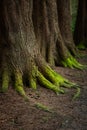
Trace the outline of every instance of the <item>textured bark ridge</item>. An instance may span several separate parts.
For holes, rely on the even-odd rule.
[[[55,1],[57,0],[45,1],[47,0],[43,1],[37,0],[33,3],[33,21],[35,33],[37,41],[40,46],[40,51],[43,56],[47,62],[51,64],[52,65],[62,65],[66,67],[75,68],[83,69],[82,68],[84,67],[80,64],[79,64],[74,57],[75,56],[76,56],[78,52],[75,46],[73,39],[72,33],[70,27],[71,22],[70,9],[70,2],[68,1],[66,2],[65,0]],[[68,61],[69,58],[70,64]],[[75,63],[77,62],[77,64]],[[73,59],[75,60],[72,60]]]
[[[1,37],[0,47],[2,56],[1,59],[1,69],[2,85],[1,92],[7,92],[10,81],[13,85],[16,91],[26,99],[28,99],[28,98],[25,93],[24,88],[23,86],[27,84],[25,83],[28,82],[30,87],[34,89],[36,89],[37,80],[39,83],[45,87],[50,89],[57,93],[64,93],[64,91],[60,86],[72,88],[71,87],[77,88],[77,85],[68,81],[68,80],[64,78],[51,69],[44,59],[40,53],[41,52],[39,47],[42,42],[42,37],[45,39],[44,42],[48,39],[49,48],[52,42],[54,37],[53,35],[56,35],[53,27],[52,34],[50,34],[50,38],[46,33],[46,32],[41,33],[40,38],[35,39],[39,35],[35,36],[34,32],[35,28],[33,27],[32,16],[33,4],[32,0],[26,1],[28,0],[17,0],[19,1],[13,0],[4,0],[0,2],[1,15],[0,20],[0,39]],[[42,27],[42,29],[48,29],[48,25],[44,24],[42,25],[47,27],[46,28]],[[56,7],[56,3],[54,1],[54,5],[51,2],[49,6],[53,6],[55,5]],[[51,28],[52,26],[51,19],[46,19],[49,21]],[[55,40],[60,42],[58,38],[56,38],[57,37],[61,35],[57,35],[55,38]],[[53,55],[53,50],[50,50],[49,54],[52,53]],[[36,34],[40,33],[40,31],[43,31],[38,29],[37,31],[39,30]],[[42,7],[43,13],[46,13],[44,9]],[[58,44],[59,47],[60,45],[60,49],[62,44]],[[46,48],[44,47],[43,46],[42,50]],[[44,2],[43,0],[43,4],[45,4]],[[42,36],[41,35],[44,35],[44,37]]]
[[[57,10],[58,9],[59,23],[59,25],[63,39],[66,46],[71,53],[71,54],[75,56],[76,54],[77,56],[77,50],[75,45],[73,39],[71,28],[71,21],[70,6],[70,0],[67,0],[67,3],[66,0],[59,0],[61,1],[57,1],[58,6]]]

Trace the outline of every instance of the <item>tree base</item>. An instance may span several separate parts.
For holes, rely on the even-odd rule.
[[[66,79],[60,75],[58,74],[47,65],[42,67],[42,71],[38,70],[39,69],[35,66],[34,66],[32,71],[31,76],[28,77],[29,81],[29,85],[32,89],[36,90],[36,85],[38,80],[38,83],[46,88],[50,89],[56,93],[56,94],[65,93],[63,89],[60,87],[72,88],[76,88],[76,90],[78,86],[77,85],[77,84],[71,82]],[[23,74],[18,70],[14,71],[13,78],[14,79],[11,79],[11,75],[7,69],[4,69],[2,76],[2,85],[1,92],[3,92],[3,93],[7,91],[8,89],[10,80],[12,80],[13,84],[13,85],[15,89],[25,100],[29,100],[29,98],[26,94],[24,90],[24,83]],[[81,94],[79,93],[80,94],[75,94],[77,95]],[[44,69],[44,74],[43,72]],[[76,97],[78,96],[73,96]]]

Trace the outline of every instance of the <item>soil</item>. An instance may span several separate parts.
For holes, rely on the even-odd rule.
[[[40,86],[38,86],[37,91],[33,91],[32,89],[28,88],[25,89],[27,94],[30,98],[30,102],[28,102],[24,101],[22,97],[17,94],[11,86],[9,88],[8,92],[4,94],[0,93],[0,130],[87,130],[87,84],[87,69],[83,70],[72,69],[60,67],[57,67],[56,70],[58,72],[69,79],[71,81],[76,83],[80,85],[81,89],[81,94],[79,98],[75,100],[72,100],[72,98],[74,94],[76,91],[75,89],[65,89],[66,93],[64,94],[57,95],[52,91]],[[84,57],[79,58],[80,63],[85,64],[87,64],[87,52],[85,51],[81,52],[86,55]],[[46,106],[49,110],[43,109],[42,109],[34,104],[40,103]]]

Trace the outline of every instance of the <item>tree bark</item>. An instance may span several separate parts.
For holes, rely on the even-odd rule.
[[[76,23],[75,31],[74,32],[74,36],[75,44],[77,45],[82,44],[86,46],[87,46],[87,1],[86,0],[80,1],[82,0],[79,0],[78,11]]]
[[[40,46],[40,51],[43,56],[47,62],[51,64],[52,65],[61,65],[70,67],[72,66],[78,68],[76,67],[80,65],[75,65],[74,61],[71,60],[74,59],[72,55],[74,55],[74,57],[77,53],[75,52],[77,51],[74,43],[72,33],[70,27],[71,18],[70,13],[70,4],[69,0],[67,3],[65,0],[58,1],[54,0],[49,1],[43,0],[45,1],[36,0],[33,4],[33,21],[35,33],[37,41]],[[65,60],[70,59],[70,63],[66,63],[64,62],[69,62]],[[76,59],[75,60],[77,63]]]
[[[59,87],[62,86],[71,86],[76,85],[69,82],[69,81],[58,74],[50,68],[43,58],[40,53],[40,49],[39,45],[41,44],[42,46],[42,36],[45,40],[43,42],[47,40],[48,40],[47,44],[51,44],[53,40],[55,33],[55,31],[53,27],[50,34],[50,38],[47,31],[43,29],[48,29],[48,23],[49,23],[50,29],[49,27],[50,30],[53,24],[50,23],[49,22],[53,22],[55,21],[50,21],[49,16],[46,20],[46,24],[43,17],[46,16],[45,8],[46,8],[44,1],[39,5],[39,7],[40,11],[42,6],[42,10],[41,13],[43,18],[39,23],[43,25],[42,30],[37,27],[35,30],[35,25],[34,20],[32,22],[32,14],[34,5],[38,4],[36,3],[33,4],[32,0],[26,1],[28,0],[17,0],[19,1],[13,0],[2,0],[4,1],[0,1],[0,10],[1,8],[0,16],[1,14],[0,21],[0,39],[1,37],[0,47],[2,56],[1,57],[1,67],[2,87],[2,92],[3,92],[7,91],[9,84],[10,81],[13,82],[15,88],[23,97],[27,99],[23,86],[24,86],[24,83],[29,82],[29,86],[33,88],[34,89],[36,89],[36,85],[37,81],[38,80],[40,84],[41,84],[47,88],[52,89],[54,92],[59,93],[64,93],[64,91]],[[34,34],[40,34],[40,31],[44,31],[45,34],[41,33],[40,38],[40,40],[38,36]],[[49,6],[55,5],[57,3],[50,3]],[[39,11],[38,10],[36,15],[37,17],[39,15]],[[39,18],[35,20],[38,24],[39,19]],[[36,26],[40,26],[41,25],[36,24]],[[46,46],[41,49],[45,49]],[[44,24],[41,23],[45,22],[44,23]],[[33,25],[34,22],[34,27]]]
[[[36,37],[38,42],[42,44],[41,45],[39,44],[41,47],[40,46],[41,54],[43,55],[47,62],[53,65],[55,61],[59,64],[60,59],[64,59],[69,56],[68,55],[67,53],[68,51],[64,44],[64,42],[61,35],[59,27],[58,19],[57,6],[56,0],[54,1],[55,0],[47,1],[46,0],[44,1],[36,0],[34,3],[33,17],[33,21],[35,30]]]
[[[58,6],[57,10],[58,9],[59,23],[60,30],[65,44],[71,53],[72,55],[76,55],[77,53],[76,47],[73,40],[73,37],[71,29],[71,20],[70,5],[70,0],[65,1],[67,0],[60,0],[58,1],[57,2]]]

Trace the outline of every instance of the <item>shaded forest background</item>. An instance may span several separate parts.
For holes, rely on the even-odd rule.
[[[71,0],[71,11],[72,21],[71,25],[72,31],[73,33],[75,29],[75,25],[77,16],[78,4],[78,0]]]

